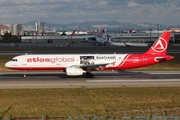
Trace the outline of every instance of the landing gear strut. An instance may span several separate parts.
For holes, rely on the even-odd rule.
[[[24,74],[23,77],[26,78],[26,70],[24,70]]]
[[[92,73],[88,72],[86,72],[85,76],[86,74],[86,78],[93,78],[94,76]]]

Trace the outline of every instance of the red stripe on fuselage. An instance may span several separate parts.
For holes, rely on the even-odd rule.
[[[106,70],[119,70],[132,69],[136,68],[143,67],[159,63],[157,60],[156,62],[154,58],[156,57],[160,57],[165,58],[168,56],[158,56],[143,54],[130,54],[126,56],[123,60],[118,66],[114,66],[106,68]]]
[[[118,66],[119,67],[123,65],[131,54],[128,54],[128,56],[127,54]]]

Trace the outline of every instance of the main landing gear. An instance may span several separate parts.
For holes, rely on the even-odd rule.
[[[93,78],[95,76],[90,72],[86,72],[86,75],[85,73],[86,78]]]

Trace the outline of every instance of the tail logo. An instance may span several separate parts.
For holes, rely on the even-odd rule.
[[[165,39],[163,38],[159,38],[159,39],[153,47],[152,45],[152,49],[156,52],[162,52],[166,50],[167,48],[167,43]]]
[[[111,42],[111,39],[109,35],[107,35],[108,42]]]

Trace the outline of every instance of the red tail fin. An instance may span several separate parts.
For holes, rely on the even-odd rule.
[[[71,35],[72,37],[74,35],[76,31],[74,30]]]
[[[145,54],[161,55],[166,55],[167,50],[169,41],[170,40],[170,36],[171,32],[169,31],[165,31],[155,42],[151,47]]]
[[[102,34],[106,32],[105,31],[104,28],[101,32]]]
[[[131,33],[132,33],[132,29],[128,32]]]

